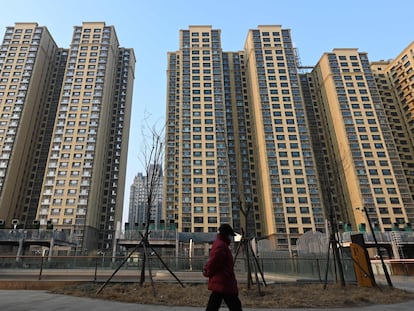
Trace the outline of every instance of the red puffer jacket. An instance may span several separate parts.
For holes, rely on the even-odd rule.
[[[209,277],[208,285],[208,289],[214,292],[225,294],[238,294],[238,287],[233,268],[234,264],[233,257],[229,247],[230,241],[228,238],[218,233],[216,240],[213,243],[209,259],[204,268],[203,274],[207,277]]]

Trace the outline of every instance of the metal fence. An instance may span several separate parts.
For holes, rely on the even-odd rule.
[[[83,269],[87,275],[101,275],[104,273],[108,274],[122,264],[120,270],[127,274],[130,270],[135,276],[142,266],[143,262],[143,258],[141,254],[137,254],[136,256],[132,256],[124,263],[125,257],[95,256],[61,256],[55,257],[33,256],[21,256],[17,258],[13,256],[0,256],[0,279],[6,275],[16,273],[24,274],[30,271],[31,275],[35,278],[41,279],[43,275],[52,272],[62,275],[69,274],[75,270],[81,274]],[[262,271],[265,277],[287,276],[298,279],[317,281],[333,281],[338,279],[335,263],[331,260],[328,263],[328,258],[257,258],[257,262],[254,258],[250,258],[250,263],[251,271]],[[208,258],[204,257],[185,258],[183,257],[162,257],[161,261],[155,254],[151,254],[148,258],[147,264],[151,266],[152,271],[162,270],[166,270],[166,266],[172,271],[177,273],[190,272],[200,272],[200,279],[203,267]],[[347,282],[356,282],[352,259],[344,258],[342,262],[344,273],[344,277]],[[247,271],[247,263],[246,258],[241,256],[237,258],[235,265],[235,271],[239,274],[243,274]]]
[[[0,241],[18,241],[22,239],[36,241],[51,240],[52,238],[63,241],[70,241],[70,238],[66,232],[53,230],[41,229],[0,229]]]
[[[398,243],[414,243],[414,232],[410,231],[389,231],[383,232],[377,231],[373,233],[375,234],[376,239],[378,243],[387,243],[392,244],[396,237],[398,237]],[[351,236],[355,234],[363,234],[364,240],[367,243],[374,243],[374,238],[372,232],[344,232],[341,236],[341,242],[351,242]]]

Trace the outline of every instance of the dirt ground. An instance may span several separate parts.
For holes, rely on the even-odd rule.
[[[352,285],[341,286],[336,284],[327,284],[325,290],[323,284],[284,283],[282,284],[269,284],[265,287],[261,286],[260,293],[257,284],[248,289],[245,284],[240,284],[240,298],[244,307],[265,308],[319,308],[356,307],[380,304],[392,304],[414,299],[414,292],[409,292],[398,289],[382,286],[375,288],[365,288]],[[12,283],[0,282],[0,289],[37,289],[48,290],[53,293],[112,300],[144,304],[156,304],[173,306],[190,306],[201,307],[206,305],[210,293],[207,289],[206,284],[185,284],[183,288],[177,283],[169,283],[155,282],[153,288],[149,282],[145,282],[142,287],[136,283],[109,283],[97,296],[97,291],[102,288],[102,284],[88,283],[67,283],[41,282],[16,282]]]

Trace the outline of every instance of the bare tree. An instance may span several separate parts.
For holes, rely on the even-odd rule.
[[[145,138],[145,145],[143,153],[143,164],[145,168],[146,176],[145,183],[146,181],[146,194],[147,198],[146,215],[146,223],[144,235],[145,238],[148,238],[149,230],[149,224],[151,220],[151,211],[152,207],[155,203],[155,200],[159,194],[158,191],[159,191],[162,173],[162,166],[164,154],[164,139],[163,135],[164,131],[164,128],[158,131],[154,126],[149,128],[150,134],[149,141]]]
[[[160,186],[162,171],[162,166],[164,155],[164,135],[165,125],[159,130],[154,126],[149,127],[147,122],[147,126],[143,130],[144,146],[142,159],[146,174],[146,196],[147,201],[146,208],[146,222],[143,232],[139,231],[141,237],[140,241],[97,292],[98,295],[102,290],[133,253],[141,247],[143,248],[143,254],[140,278],[140,285],[142,286],[145,281],[145,269],[148,267],[149,276],[153,290],[153,294],[156,294],[154,283],[152,276],[151,262],[149,259],[149,249],[151,249],[151,254],[155,254],[164,266],[183,288],[184,285],[169,268],[155,249],[151,245],[149,240],[150,234],[151,211],[157,197]],[[149,134],[145,133],[145,129],[147,130]]]

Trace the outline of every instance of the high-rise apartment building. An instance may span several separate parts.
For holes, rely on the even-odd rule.
[[[249,235],[267,236],[279,247],[289,249],[300,235],[309,230],[324,230],[325,222],[315,163],[300,89],[296,55],[290,37],[290,31],[277,26],[261,26],[257,29],[249,31],[244,50],[239,52],[223,52],[221,48],[220,32],[208,26],[192,26],[187,30],[180,30],[180,51],[169,54],[167,114],[166,174],[165,179],[167,218],[176,220],[180,231],[215,231],[220,223],[231,222],[237,230],[245,229]]]
[[[254,140],[254,160],[256,164],[258,199],[261,213],[260,218],[263,229],[263,235],[274,241],[278,248],[292,250],[298,237],[308,231],[324,231],[326,224],[316,164],[304,102],[300,87],[299,66],[296,51],[293,45],[289,29],[270,25],[249,31],[244,49],[246,61],[246,75],[248,82],[249,103],[252,111],[250,118]]]
[[[135,177],[133,183],[130,188],[130,193],[129,208],[128,221],[129,225],[142,228],[146,225],[149,217],[150,220],[154,225],[155,230],[159,228],[162,220],[165,224],[165,219],[162,219],[163,197],[163,176],[161,167],[159,167],[154,170],[154,166],[152,163],[149,167],[148,176],[144,176],[142,173],[138,173]],[[150,215],[147,214],[149,201],[148,203],[150,191],[151,193],[151,198]],[[151,184],[152,175],[154,172],[160,176],[156,178],[153,178],[157,181]]]
[[[364,231],[367,226],[366,211],[377,230],[390,230],[413,219],[413,202],[396,143],[403,136],[394,136],[390,124],[399,128],[400,119],[397,113],[388,108],[384,101],[386,92],[381,96],[367,53],[358,52],[357,49],[335,49],[330,53],[325,53],[308,77],[308,85],[312,85],[312,93],[320,118],[317,122],[319,131],[323,133],[326,158],[321,158],[325,164],[325,182],[331,185],[331,190],[334,194],[328,204],[335,207],[337,220],[352,226],[354,230]],[[393,115],[396,120],[389,119]],[[372,66],[378,68],[375,62]]]
[[[180,30],[180,50],[168,54],[167,124],[164,190],[167,220],[175,219],[179,231],[212,232],[216,230],[220,223],[229,222],[238,230],[246,230],[249,236],[267,237],[277,249],[294,250],[297,239],[307,231],[325,232],[333,224],[337,229],[366,231],[367,225],[365,210],[377,230],[389,231],[413,222],[413,139],[411,128],[414,124],[411,110],[412,44],[393,61],[369,63],[367,54],[354,49],[336,49],[323,55],[315,67],[301,67],[289,30],[277,25],[266,25],[249,31],[242,51],[226,52],[221,49],[220,31],[207,26],[190,26],[188,30]]]
[[[7,28],[0,55],[0,75],[3,79],[0,83],[0,105],[4,114],[4,137],[1,143],[3,154],[0,216],[10,222],[12,218],[19,219],[27,228],[32,220],[38,220],[41,226],[52,223],[55,229],[69,232],[74,238],[77,254],[97,249],[111,252],[116,224],[122,217],[124,187],[135,59],[132,49],[120,48],[114,27],[101,22],[86,22],[79,26],[75,26],[70,49],[58,49],[46,28],[33,24],[18,23],[13,27]]]
[[[65,66],[67,58],[67,50],[59,49],[45,26],[41,27],[34,23],[18,23],[13,27],[7,27],[3,41],[0,48],[0,106],[1,112],[0,129],[0,159],[0,218],[5,221],[6,226],[10,226],[13,220],[30,227],[36,218],[40,187],[42,182],[52,129]]]
[[[176,221],[178,230],[186,232],[215,232],[220,222],[230,222],[232,215],[230,200],[230,188],[225,126],[226,118],[225,114],[223,70],[220,31],[212,29],[208,26],[196,26],[186,30],[180,30],[180,51],[168,54],[168,84],[166,146],[165,157],[165,171],[166,219]]]
[[[371,66],[376,82],[393,135],[406,178],[409,186],[411,195],[414,196],[414,138],[413,134],[414,130],[413,103],[413,98],[412,93],[414,87],[412,83],[414,79],[413,66],[414,61],[413,56],[414,43],[411,43],[393,60],[372,62]]]
[[[190,232],[215,232],[220,223],[231,221],[238,230],[245,225],[240,212],[240,204],[252,211],[252,183],[247,160],[249,155],[247,143],[248,135],[246,131],[245,116],[246,103],[245,82],[242,77],[243,56],[239,53],[226,53],[222,51],[220,31],[207,26],[193,26],[188,30],[180,30],[180,51],[168,54],[168,86],[165,164],[165,179],[164,183],[166,206],[166,220],[176,222],[179,231]],[[239,163],[243,163],[244,174],[236,174]],[[243,157],[245,162],[235,160],[239,157]],[[241,113],[238,117],[236,105]],[[240,133],[240,139],[233,135]]]

